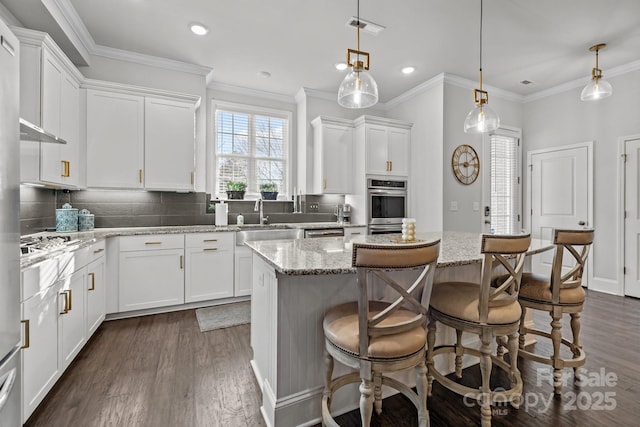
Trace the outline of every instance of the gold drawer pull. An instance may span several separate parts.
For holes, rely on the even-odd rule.
[[[219,240],[215,239],[206,239],[202,241],[205,243],[214,242],[216,242]]]
[[[139,169],[138,177],[139,179],[139,183],[142,183],[143,181],[142,177],[143,171],[142,169]]]
[[[100,253],[100,252],[104,251],[104,248],[100,248],[98,249],[93,251],[94,254]]]
[[[70,306],[70,300],[68,292],[70,291],[64,291],[59,294],[63,296],[64,296],[64,307],[62,312],[60,312],[61,315],[66,314],[70,311],[71,307]]]
[[[70,177],[70,162],[65,160],[61,160],[61,162],[63,165],[63,173],[60,175],[63,177]]]
[[[25,319],[27,320],[21,320],[21,323],[25,325],[24,335],[25,339],[24,344],[21,348],[22,349],[26,349],[30,347],[30,323],[29,319]]]
[[[95,290],[95,273],[91,272],[92,273],[88,273],[88,276],[92,277],[91,278],[91,285],[88,289],[88,291],[92,291]]]
[[[162,242],[145,242],[145,245],[158,245],[162,244]]]
[[[215,251],[219,248],[204,248],[203,251]]]

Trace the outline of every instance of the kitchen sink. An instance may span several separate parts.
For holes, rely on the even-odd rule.
[[[288,239],[296,239],[304,237],[304,229],[280,228],[270,228],[273,226],[262,226],[267,228],[256,229],[258,228],[250,227],[237,232],[236,235],[236,246],[242,246],[245,242],[252,241]]]

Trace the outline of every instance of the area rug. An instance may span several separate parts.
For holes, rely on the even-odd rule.
[[[203,332],[250,323],[250,301],[244,301],[242,302],[220,305],[198,309],[196,311],[196,315],[201,332]]]

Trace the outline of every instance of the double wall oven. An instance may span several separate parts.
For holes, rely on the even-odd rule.
[[[407,216],[407,180],[386,180],[369,178],[367,181],[368,187],[367,198],[368,196],[368,218],[369,234],[375,234],[400,233],[402,230],[402,219]]]

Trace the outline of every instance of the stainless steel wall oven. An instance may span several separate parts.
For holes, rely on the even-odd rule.
[[[397,233],[401,233],[402,219],[407,216],[407,180],[392,180],[368,179],[368,222],[370,234]]]

